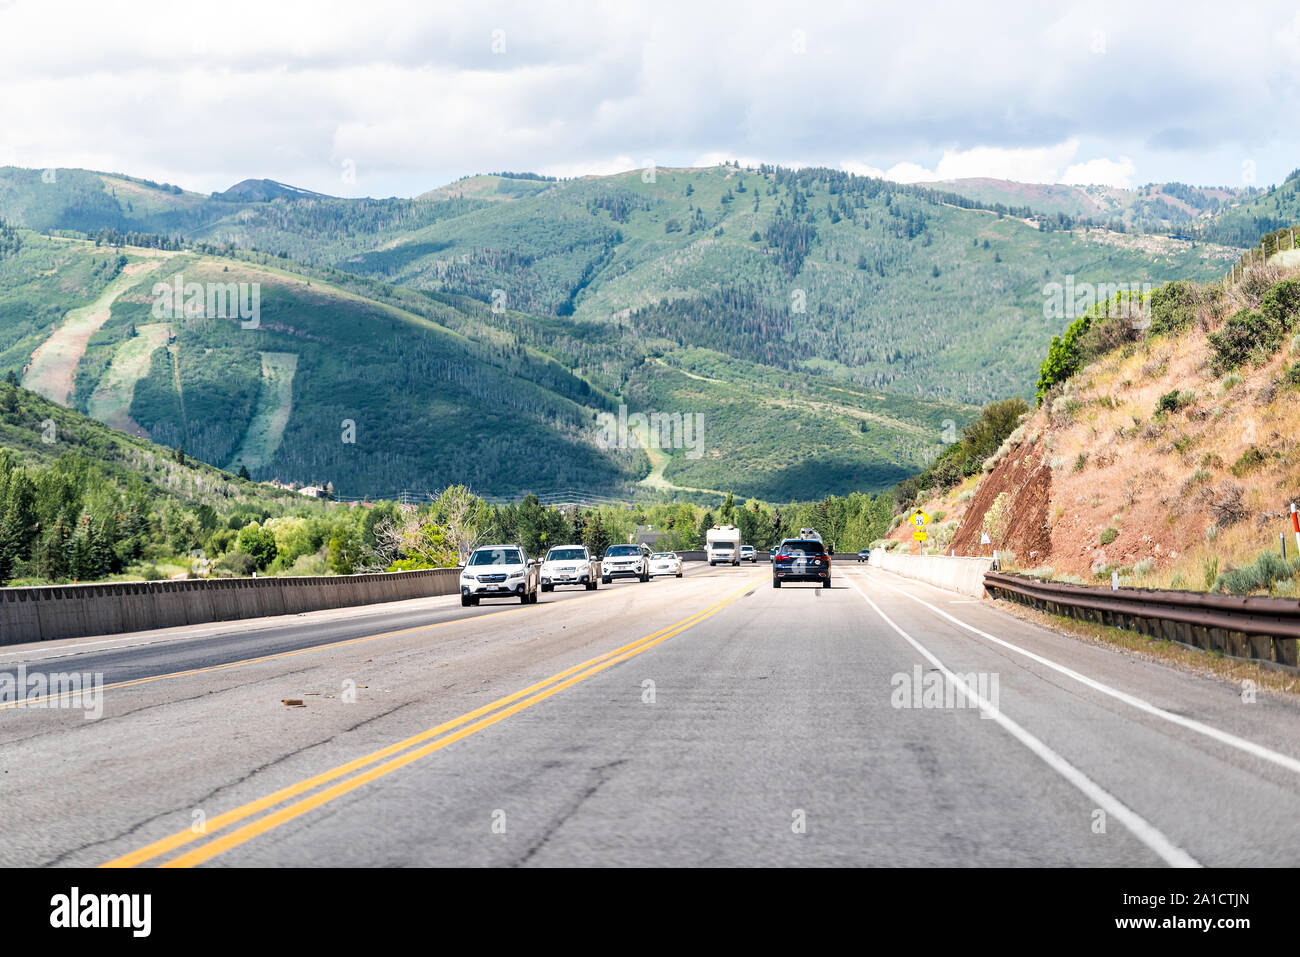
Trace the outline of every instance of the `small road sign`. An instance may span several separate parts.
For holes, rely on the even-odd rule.
[[[922,510],[918,508],[909,516],[909,522],[917,529],[922,529],[927,525],[930,520],[930,516]]]
[[[923,530],[919,529],[913,532],[913,540],[919,542],[923,542],[928,540],[928,533]]]

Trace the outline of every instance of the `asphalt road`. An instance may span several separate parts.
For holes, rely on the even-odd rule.
[[[1237,686],[1047,632],[980,603],[872,569],[840,563],[832,589],[792,585],[773,590],[766,567],[696,568],[684,578],[548,594],[535,607],[504,604],[463,610],[454,597],[273,620],[4,649],[0,672],[104,671],[102,718],[73,707],[0,709],[0,863],[7,865],[342,866],[463,865],[1293,865],[1300,850],[1300,705],[1263,691],[1247,702]]]

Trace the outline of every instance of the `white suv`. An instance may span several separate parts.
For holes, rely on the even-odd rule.
[[[602,576],[601,581],[605,584],[609,584],[613,578],[624,577],[633,577],[645,582],[649,580],[650,550],[645,544],[618,544],[608,547],[604,554],[601,565]]]
[[[539,590],[538,561],[530,560],[520,545],[492,545],[475,548],[460,576],[461,606],[477,606],[482,598],[518,598],[522,604],[537,603]]]
[[[555,546],[549,550],[541,566],[540,574],[541,590],[545,592],[551,591],[558,585],[582,585],[588,590],[595,590],[598,585],[599,570],[598,564],[592,557],[588,549],[582,545]]]

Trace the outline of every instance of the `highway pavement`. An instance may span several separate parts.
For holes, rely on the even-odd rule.
[[[0,676],[101,673],[105,686],[97,705],[46,698],[0,709],[0,864],[150,866],[1016,865],[1143,866],[1293,865],[1300,851],[1300,707],[1293,698],[1242,687],[1045,630],[980,602],[855,564],[838,564],[832,589],[788,584],[773,590],[767,566],[691,567],[686,577],[546,593],[535,606],[501,603],[463,610],[455,597],[151,633],[3,648]]]

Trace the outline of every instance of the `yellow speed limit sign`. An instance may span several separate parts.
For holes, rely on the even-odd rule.
[[[918,531],[924,529],[930,520],[930,516],[918,508],[909,516],[909,522]]]

